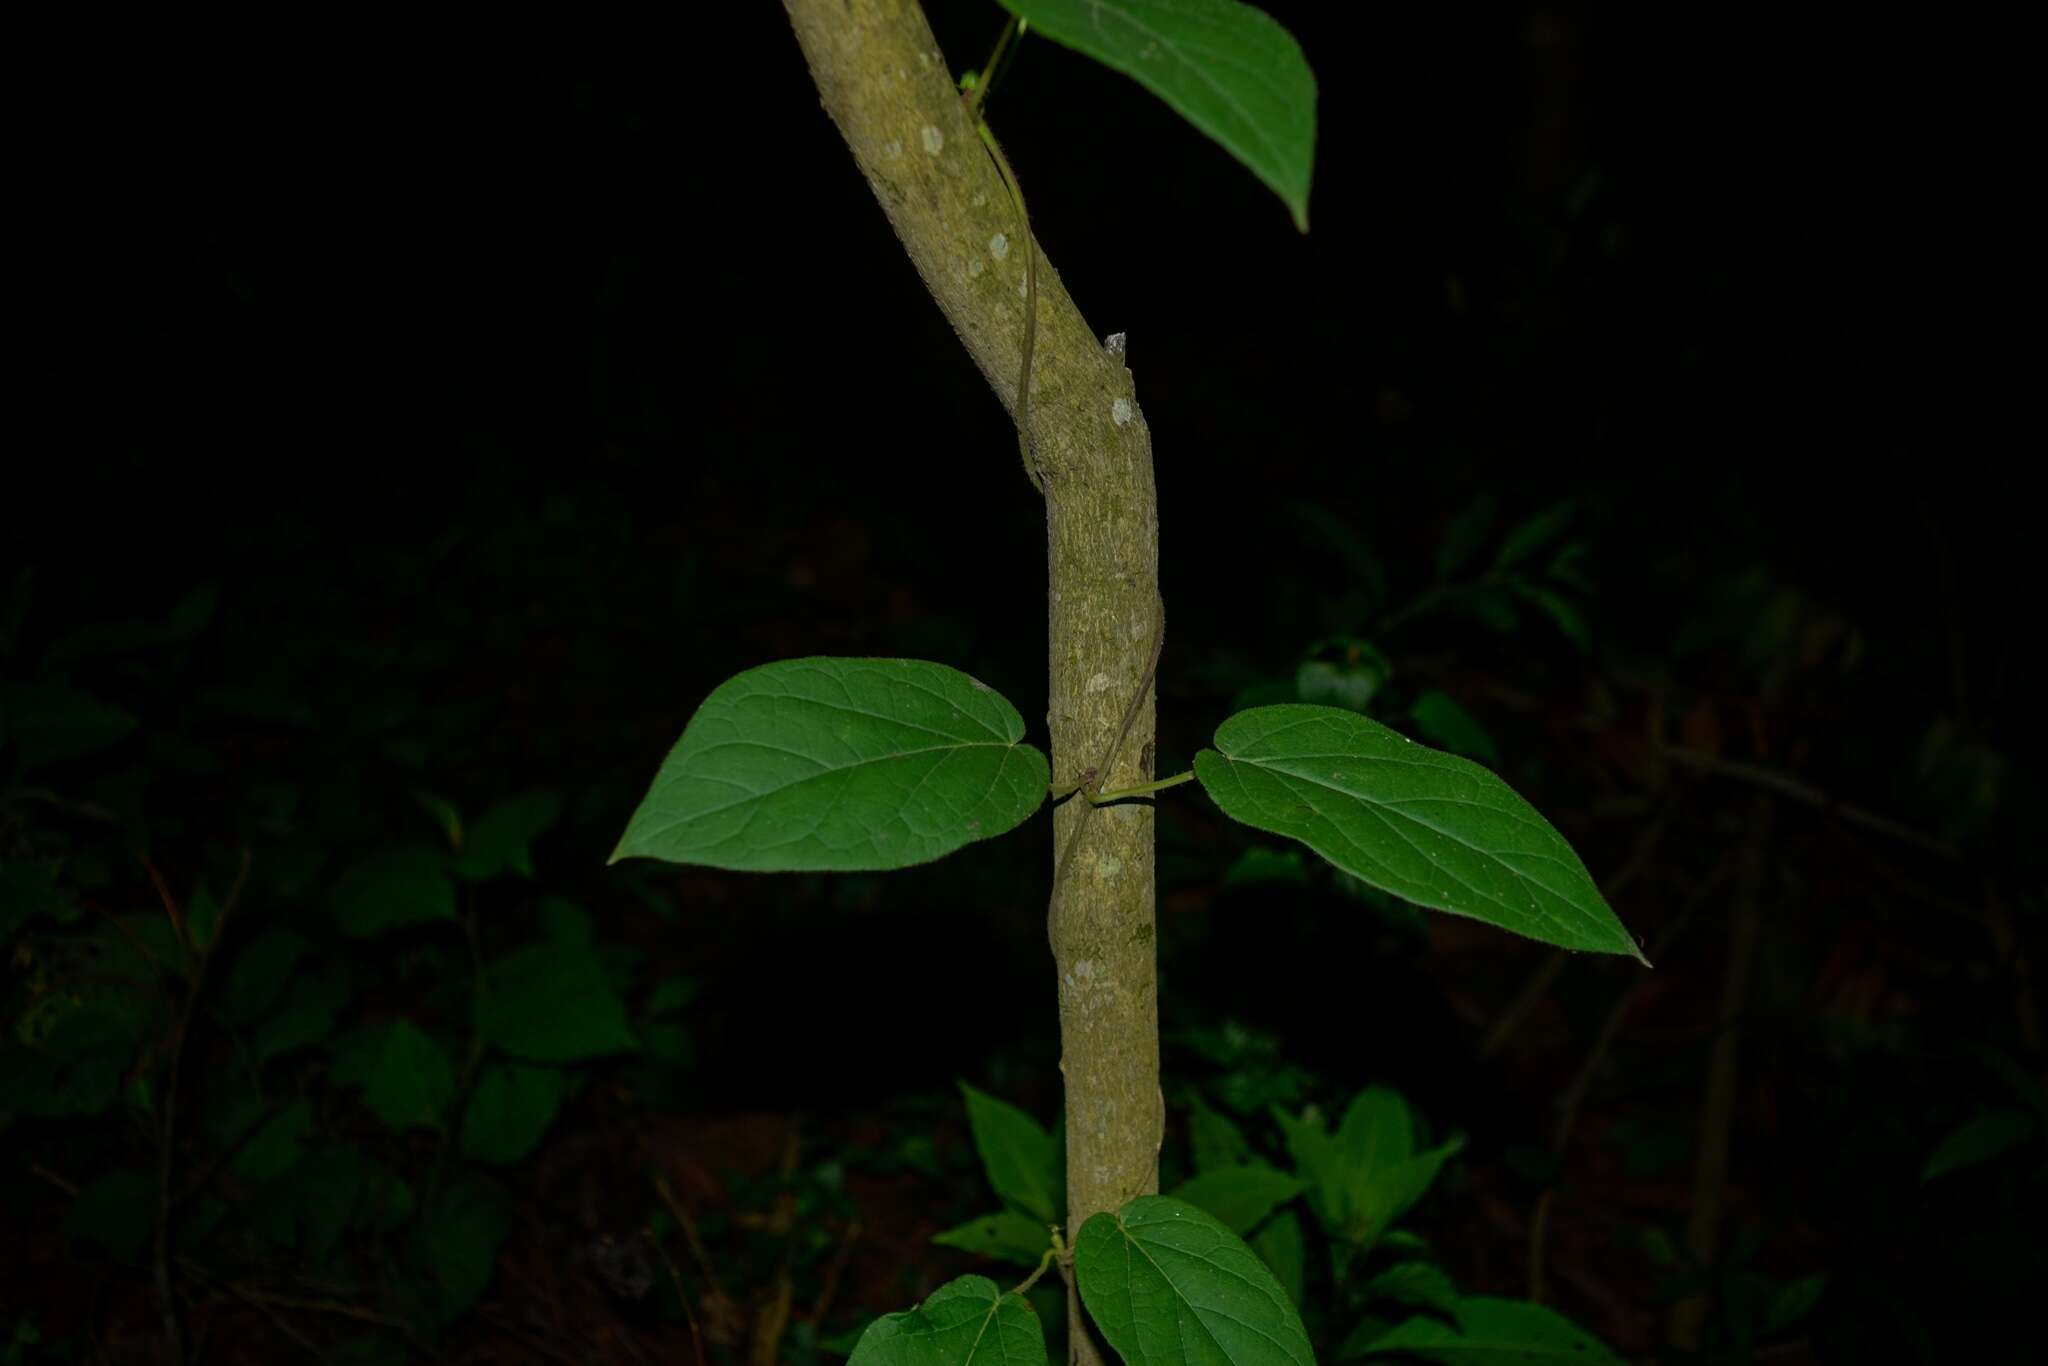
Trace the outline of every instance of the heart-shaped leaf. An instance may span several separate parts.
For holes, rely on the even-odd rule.
[[[1642,956],[1561,834],[1499,778],[1474,762],[1419,746],[1389,728],[1351,711],[1306,705],[1275,705],[1239,712],[1217,728],[1214,750],[1199,751],[1194,764],[1199,780],[1225,814],[1247,825],[1300,840],[1343,871],[1409,902],[1474,918],[1561,947]]]
[[[1008,832],[1032,813],[1048,794],[1049,768],[1042,752],[1022,742],[1024,723],[1008,701],[961,671],[923,661],[818,657],[780,662],[745,671],[715,689],[692,718],[631,821],[612,859],[639,856],[739,870],[884,870],[928,862],[972,842]]]
[[[981,1276],[963,1276],[937,1289],[919,1308],[883,1316],[867,1327],[853,1351],[847,1366],[1046,1366],[1048,1360],[1041,1327],[1029,1303],[1016,1293],[1002,1294],[993,1281]]]
[[[1316,82],[1299,44],[1275,19],[1239,0],[1001,0],[1004,5],[1038,32],[1133,78],[1227,150],[1284,200],[1300,230],[1306,233],[1315,136]]]
[[[1086,1222],[1074,1244],[1075,1270],[1085,1306],[1111,1345],[1130,1366],[1311,1366],[1314,1357],[1298,1312],[1262,1259],[1216,1218],[1192,1206],[1167,1197],[1144,1196],[1130,1202],[1115,1214],[1099,1213]]]

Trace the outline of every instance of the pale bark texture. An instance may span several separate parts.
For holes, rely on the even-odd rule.
[[[1054,783],[1067,784],[1101,761],[1142,684],[1161,617],[1157,584],[1157,518],[1149,435],[1122,358],[1092,332],[1042,256],[1030,410],[1038,464],[1045,483],[1048,537],[1049,724]],[[920,7],[909,0],[784,0],[825,107],[927,286],[996,394],[1014,416],[1024,318],[1024,257],[1017,211],[965,111]],[[1158,1078],[1153,815],[1147,803],[1124,803],[1092,812],[1073,798],[1055,815],[1055,868],[1080,829],[1049,916],[1058,982],[1065,1084],[1069,1238],[1088,1217],[1155,1190],[1164,1112]],[[1106,790],[1137,785],[1152,778],[1153,706],[1147,697],[1101,783]],[[1016,463],[1014,446],[968,456]],[[1020,468],[1018,495],[1032,495]],[[1079,60],[1047,51],[1044,60]]]

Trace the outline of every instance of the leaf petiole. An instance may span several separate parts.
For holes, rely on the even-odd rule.
[[[1193,769],[1173,776],[1146,784],[1108,792],[1091,792],[1087,794],[1091,803],[1098,806],[1132,798],[1149,795],[1189,781],[1197,777]]]

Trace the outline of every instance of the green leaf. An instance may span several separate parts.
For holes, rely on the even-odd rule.
[[[1220,1221],[1196,1208],[1165,1196],[1144,1196],[1130,1202],[1115,1214],[1099,1213],[1086,1222],[1074,1244],[1075,1270],[1085,1305],[1106,1338],[1130,1366],[1221,1366],[1225,1363],[1313,1365],[1314,1356],[1300,1318],[1290,1298],[1261,1259]]]
[[[187,915],[187,930],[194,952],[203,952],[211,943],[218,928],[223,908],[203,886],[195,891],[191,899]]]
[[[1328,705],[1360,712],[1364,712],[1389,675],[1371,662],[1357,663],[1312,659],[1300,664],[1296,677],[1296,695],[1304,702],[1316,705]]]
[[[1185,1202],[1215,1217],[1234,1234],[1243,1236],[1266,1219],[1278,1207],[1302,1192],[1305,1183],[1262,1163],[1222,1167],[1199,1174],[1171,1192],[1172,1198]]]
[[[1304,888],[1310,883],[1301,851],[1293,848],[1277,849],[1260,845],[1246,849],[1224,874],[1223,886],[1234,889],[1268,885],[1279,885]]]
[[[1190,1098],[1189,1125],[1194,1167],[1198,1173],[1239,1165],[1250,1161],[1252,1149],[1239,1127],[1225,1115],[1214,1109],[1197,1093]]]
[[[351,996],[345,964],[334,960],[297,977],[281,1007],[257,1029],[251,1044],[260,1064],[326,1040],[333,1033],[336,1014]]]
[[[1590,647],[1591,633],[1582,612],[1569,598],[1545,586],[1517,580],[1510,585],[1517,593],[1537,606],[1579,650],[1584,651]]]
[[[970,1221],[933,1236],[934,1243],[981,1255],[1013,1262],[1035,1268],[1050,1245],[1050,1221],[1042,1222],[1013,1210],[1006,1209]]]
[[[647,1003],[646,1012],[649,1017],[657,1017],[681,1010],[695,999],[698,993],[698,985],[695,979],[687,976],[675,975],[663,979],[653,990]]]
[[[224,1012],[232,1022],[244,1026],[256,1023],[283,993],[299,960],[312,945],[301,936],[283,927],[270,927],[245,944],[236,955],[222,998]]]
[[[439,1292],[433,1307],[441,1322],[449,1322],[466,1312],[482,1295],[494,1275],[498,1249],[510,1228],[511,1214],[503,1196],[488,1184],[473,1177],[455,1181],[426,1211],[417,1230],[413,1252],[420,1269],[428,1273]]]
[[[91,623],[55,640],[42,654],[42,667],[52,674],[68,672],[73,666],[91,659],[137,654],[183,640],[203,629],[213,617],[219,595],[216,588],[204,585],[188,593],[162,622],[139,620]]]
[[[160,1194],[157,1178],[143,1172],[122,1170],[99,1177],[81,1189],[64,1216],[63,1231],[68,1242],[95,1244],[119,1262],[134,1263],[151,1237]]]
[[[1369,1356],[1398,1352],[1453,1366],[1524,1366],[1529,1362],[1570,1361],[1590,1366],[1620,1366],[1620,1361],[1603,1344],[1554,1311],[1526,1301],[1477,1297],[1460,1300],[1456,1307],[1457,1327],[1423,1315],[1411,1318],[1371,1343],[1365,1350]]]
[[[998,1196],[1043,1223],[1057,1222],[1063,1179],[1058,1148],[1049,1134],[1022,1109],[984,1093],[963,1082],[959,1085],[966,1102],[975,1143],[992,1187]]]
[[[1919,1179],[1924,1182],[1991,1160],[2030,1139],[2036,1130],[2034,1118],[2021,1110],[1992,1110],[1976,1116],[1951,1131],[1924,1163]]]
[[[543,935],[550,940],[588,945],[593,942],[593,928],[590,913],[561,897],[550,896],[542,898],[536,909]]]
[[[435,822],[452,850],[459,850],[463,844],[463,822],[459,809],[451,802],[431,792],[416,789],[413,794],[415,800]]]
[[[387,1026],[364,1081],[365,1102],[392,1129],[400,1132],[412,1127],[438,1127],[442,1113],[455,1097],[455,1068],[443,1050],[412,1022],[401,1019]]]
[[[1033,812],[1047,796],[1050,772],[1043,754],[1022,742],[1024,723],[1008,701],[964,673],[922,661],[817,657],[775,663],[746,671],[725,682],[705,700],[668,756],[611,858],[646,857],[739,870],[884,870],[926,862],[1014,828]]]
[[[530,879],[534,876],[529,846],[556,823],[562,812],[562,799],[550,792],[534,792],[502,801],[489,808],[468,830],[454,872],[466,881],[484,881],[508,872]]]
[[[1299,230],[1306,233],[1315,136],[1316,82],[1297,41],[1269,15],[1236,0],[1001,0],[1004,5],[1038,32],[1137,80],[1199,130],[1218,142],[1285,202]]]
[[[137,1044],[135,1026],[100,1006],[90,1005],[68,1010],[50,1026],[47,1034],[33,1045],[23,1043],[11,1029],[0,1044],[0,1093],[7,1109],[46,1118],[99,1114],[111,1107],[120,1094],[121,1081],[135,1055]]]
[[[1266,1223],[1251,1240],[1250,1244],[1271,1271],[1293,1305],[1299,1307],[1304,1300],[1307,1250],[1302,1220],[1293,1210],[1282,1212]]]
[[[462,1141],[464,1155],[478,1162],[507,1165],[522,1161],[536,1147],[556,1117],[564,1091],[563,1075],[559,1070],[516,1064],[493,1064],[482,1071],[463,1117]]]
[[[1446,750],[1489,764],[1498,763],[1498,755],[1492,740],[1465,708],[1448,695],[1438,690],[1428,690],[1416,698],[1411,710],[1411,718],[1417,730],[1427,739]]]
[[[1353,1099],[1336,1134],[1326,1133],[1321,1116],[1311,1108],[1297,1119],[1277,1109],[1273,1112],[1300,1172],[1310,1185],[1310,1205],[1331,1236],[1351,1249],[1349,1256],[1369,1249],[1427,1190],[1445,1161],[1463,1145],[1458,1139],[1418,1155],[1413,1148],[1413,1118],[1398,1093],[1372,1086]]]
[[[1482,493],[1450,522],[1438,549],[1436,561],[1437,578],[1441,582],[1448,582],[1464,567],[1484,544],[1497,511],[1494,500],[1490,495]]]
[[[1019,1294],[1001,1294],[993,1281],[981,1276],[963,1276],[939,1288],[917,1308],[883,1316],[872,1323],[862,1335],[849,1360],[849,1366],[1045,1366],[1048,1360],[1041,1326],[1034,1311]]]
[[[1448,1275],[1435,1264],[1422,1261],[1406,1261],[1386,1268],[1365,1283],[1361,1293],[1366,1302],[1389,1300],[1441,1313],[1451,1313],[1457,1301],[1456,1291]]]
[[[1818,1302],[1827,1285],[1828,1277],[1824,1274],[1814,1274],[1779,1286],[1773,1296],[1761,1329],[1762,1334],[1769,1335],[1787,1330],[1806,1317]]]
[[[597,953],[587,945],[547,942],[518,950],[490,964],[485,973],[481,1028],[486,1041],[512,1056],[542,1062],[571,1062],[637,1047],[620,998],[612,987]]]
[[[293,1183],[303,1234],[302,1251],[315,1265],[333,1256],[351,1227],[386,1227],[403,1218],[409,1207],[409,1194],[394,1175],[351,1146],[324,1142],[309,1153]]]
[[[88,757],[120,743],[140,724],[137,716],[71,688],[49,684],[9,684],[0,687],[0,753],[12,746],[18,771],[24,773],[50,764]]]
[[[1303,705],[1277,705],[1238,713],[1217,728],[1214,750],[1201,750],[1194,761],[1198,779],[1225,814],[1247,825],[1300,840],[1342,870],[1413,903],[1481,920],[1540,941],[1571,948],[1642,956],[1563,837],[1493,773],[1467,760],[1419,746],[1383,725],[1349,711]]]
[[[302,1140],[313,1130],[313,1117],[310,1102],[301,1099],[272,1116],[257,1133],[235,1156],[231,1167],[236,1175],[252,1183],[272,1181],[282,1176],[298,1163],[302,1150]]]
[[[1554,540],[1567,527],[1577,510],[1576,499],[1565,499],[1540,511],[1519,525],[1504,538],[1495,558],[1494,569],[1505,569],[1514,567]]]
[[[390,849],[357,861],[342,876],[335,890],[335,905],[340,929],[353,937],[369,937],[394,929],[457,918],[454,887],[448,873],[446,857],[432,847],[412,845]]]
[[[0,945],[9,944],[17,933],[34,919],[45,918],[60,923],[69,923],[79,918],[80,912],[71,894],[58,883],[53,865],[43,860],[14,859],[0,862]]]

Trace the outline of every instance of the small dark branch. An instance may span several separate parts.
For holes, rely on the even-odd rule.
[[[696,1223],[664,1177],[657,1174],[654,1182],[657,1192],[665,1207],[676,1221],[707,1288],[707,1295],[715,1329],[719,1321],[737,1318],[737,1307],[720,1282],[701,1239]],[[693,1316],[691,1322],[693,1337],[697,1334]],[[702,1346],[700,1340],[698,1347],[701,1366]]]
[[[110,809],[101,805],[66,797],[50,789],[36,788],[18,788],[6,794],[5,800],[36,802],[66,813],[108,825],[120,825],[120,817]]]
[[[674,1261],[651,1228],[643,1229],[643,1235],[654,1248],[668,1272],[688,1327],[696,1357],[697,1366],[707,1366],[702,1339],[689,1297]],[[657,1178],[658,1186],[664,1184]]]
[[[184,917],[164,878],[152,859],[145,854],[141,856],[140,860],[159,898],[179,942],[184,945],[188,953],[196,957],[201,948],[191,942]]]
[[[1743,781],[1821,810],[1846,822],[1949,859],[1961,859],[1961,853],[1953,844],[1857,806],[1837,799],[1823,790],[1780,771],[1678,746],[1664,745],[1657,749],[1660,756],[1696,770]]]

